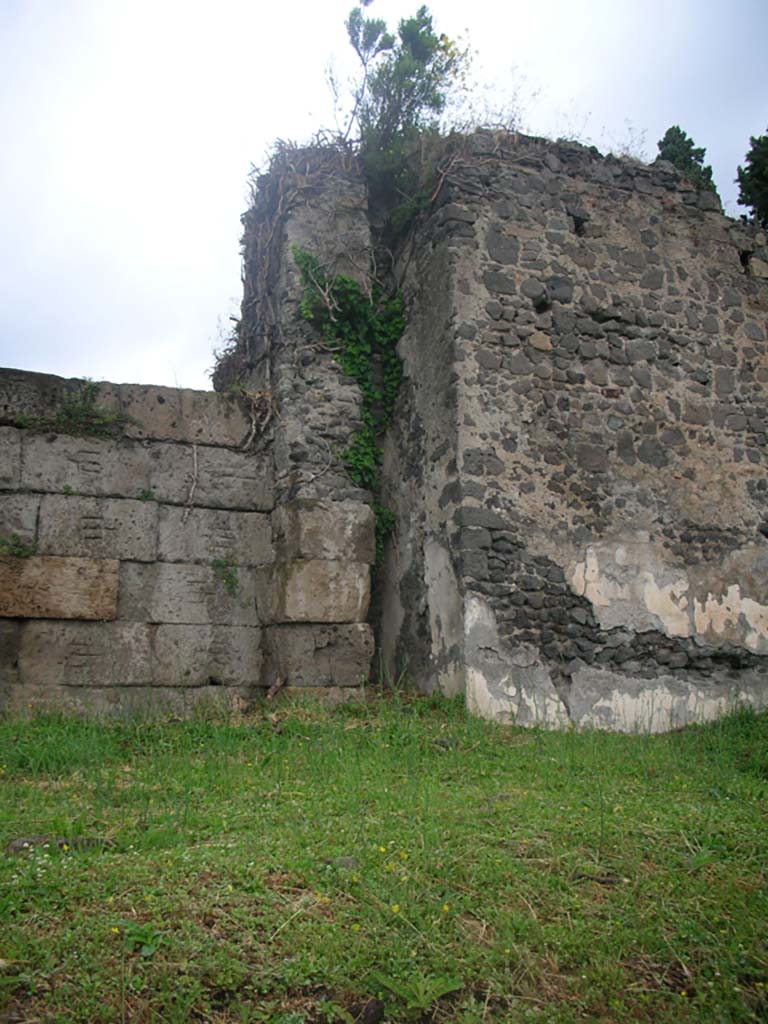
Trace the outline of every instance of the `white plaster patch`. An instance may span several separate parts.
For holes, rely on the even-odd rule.
[[[514,715],[510,702],[502,697],[494,697],[490,690],[486,679],[478,669],[470,668],[467,671],[467,684],[466,695],[467,707],[470,712],[486,719],[510,723],[514,721]]]
[[[666,632],[670,636],[688,637],[691,631],[690,617],[688,611],[688,599],[684,596],[689,586],[688,580],[683,577],[660,587],[651,572],[644,572],[641,577],[643,602],[648,611],[664,623]]]
[[[567,711],[554,688],[548,669],[541,663],[537,650],[530,645],[507,647],[499,637],[494,613],[487,603],[475,595],[468,595],[465,600],[464,617],[465,628],[466,698],[469,710],[485,718],[528,726],[537,725],[546,728],[559,728],[568,724]]]
[[[700,634],[714,633],[722,637],[732,627],[737,628],[742,616],[746,626],[745,645],[756,653],[768,653],[768,607],[742,595],[738,583],[728,587],[726,593],[718,598],[710,593],[701,601],[694,599],[694,619],[696,631]]]
[[[459,648],[463,639],[463,605],[449,551],[435,539],[428,539],[424,545],[425,579],[426,583],[431,636],[431,653],[436,669],[440,689],[447,697],[461,692],[463,687],[462,673],[455,660],[447,661],[450,652]]]
[[[579,728],[595,728],[626,732],[664,732],[693,723],[714,720],[740,706],[751,706],[759,709],[768,706],[768,680],[754,678],[742,681],[739,687],[730,688],[701,686],[669,676],[660,676],[653,680],[638,679],[591,667],[585,666],[574,673],[570,695],[571,718]]]
[[[761,552],[757,549],[747,549],[732,556],[727,567],[695,566],[686,570],[669,564],[669,555],[643,531],[612,542],[607,541],[586,547],[583,558],[574,560],[566,571],[573,592],[590,600],[602,628],[624,627],[637,631],[658,630],[671,637],[698,637],[704,640],[719,639],[742,645],[757,653],[768,653],[768,606],[744,594],[739,583],[727,581],[736,574],[759,575]],[[711,583],[713,575],[724,582],[715,590]]]

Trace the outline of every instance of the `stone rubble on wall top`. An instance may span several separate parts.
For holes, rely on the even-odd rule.
[[[98,407],[128,417],[124,427],[125,435],[132,438],[182,442],[225,447],[240,447],[249,434],[251,423],[233,395],[149,385],[115,384],[108,382],[89,382],[18,370],[0,368],[0,422],[21,424],[32,421],[52,421],[64,403],[78,401],[86,384],[95,388],[94,402]]]

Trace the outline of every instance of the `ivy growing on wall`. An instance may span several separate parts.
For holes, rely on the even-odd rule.
[[[344,372],[356,381],[362,393],[362,424],[340,455],[351,479],[359,486],[376,494],[379,489],[382,453],[378,438],[391,420],[403,372],[395,348],[405,326],[402,298],[398,295],[386,297],[377,285],[368,296],[358,282],[347,276],[328,277],[315,256],[294,246],[292,253],[300,271],[304,292],[300,306],[302,315],[320,330],[325,342]],[[381,561],[385,539],[395,526],[394,512],[374,501],[377,565]]]

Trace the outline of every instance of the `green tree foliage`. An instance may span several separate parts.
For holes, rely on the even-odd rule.
[[[459,81],[468,64],[468,55],[445,35],[436,33],[428,8],[422,5],[414,16],[400,21],[396,35],[388,33],[384,20],[367,18],[362,11],[372,0],[361,0],[361,5],[351,11],[346,23],[349,40],[362,65],[362,76],[354,92],[354,104],[347,136],[354,127],[358,128],[360,149],[372,189],[386,199],[398,194],[412,196],[412,188],[405,180],[406,157],[421,133],[435,131],[451,90]]]
[[[753,220],[762,227],[768,228],[768,128],[765,135],[750,138],[750,148],[745,157],[745,167],[739,166],[737,170],[737,181],[739,185],[739,203],[752,209]]]
[[[706,153],[706,148],[695,146],[692,139],[678,126],[671,126],[666,132],[663,138],[658,142],[659,158],[670,162],[688,178],[697,188],[709,190],[717,194],[717,190],[712,177],[712,167],[703,163]]]

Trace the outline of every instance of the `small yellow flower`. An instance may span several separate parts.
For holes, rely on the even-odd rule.
[[[409,854],[407,852],[401,851],[399,855],[401,859],[406,860],[409,858]]]
[[[400,907],[399,904],[393,904],[391,908],[393,913],[397,915],[400,911]]]
[[[511,953],[511,949],[509,948],[505,948],[504,951],[504,953],[508,955]]]
[[[67,843],[63,843],[62,846],[63,853],[64,852],[68,852],[69,850],[69,846]]]
[[[351,877],[351,881],[354,883],[355,883],[359,881],[359,877],[358,876],[353,874]]]
[[[381,845],[379,847],[379,852],[382,853],[386,853],[387,851],[385,846]]]
[[[450,905],[449,903],[445,903],[442,905],[442,909],[443,913],[448,913],[450,910]]]
[[[110,928],[112,934],[119,934],[119,928],[114,926]]]
[[[110,904],[114,903],[114,898],[113,896],[109,896],[107,899],[108,904]]]
[[[361,927],[359,923],[354,923],[352,926],[352,931],[355,932],[359,932]]]

